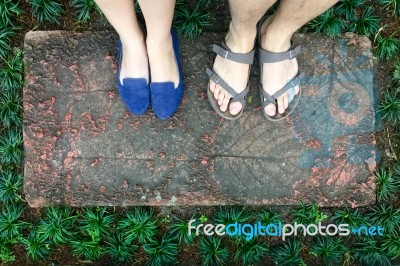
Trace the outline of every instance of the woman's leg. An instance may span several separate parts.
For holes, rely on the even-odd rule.
[[[147,34],[147,40],[146,40],[151,72],[151,78],[152,82],[162,82],[171,81],[175,83],[175,87],[179,84],[179,74],[174,52],[171,34],[171,28],[175,4],[175,0],[138,0],[146,22]]]
[[[249,53],[254,47],[257,30],[256,26],[257,23],[264,14],[277,0],[254,0],[250,1],[234,0],[230,0],[229,2],[232,20],[229,26],[229,31],[225,39],[227,45],[233,52],[240,53]],[[248,75],[249,65],[242,64],[225,59],[218,55],[215,60],[213,68],[215,73],[219,75],[227,84],[239,93],[246,89],[248,81]],[[226,112],[229,102],[231,96],[223,88],[211,81],[210,82],[210,89],[214,94],[215,99],[217,99],[220,106],[221,111]],[[231,103],[229,112],[233,115],[238,114],[242,108],[242,104],[238,102],[234,103]]]
[[[323,1],[317,0],[281,0],[280,6],[274,15],[268,20],[264,24],[262,28],[262,41],[261,45],[263,49],[273,52],[282,52],[286,51],[290,48],[292,35],[302,26],[328,9],[334,5],[339,0],[327,0]],[[297,74],[298,70],[298,66],[296,58],[275,63],[265,63],[263,66],[263,87],[266,92],[272,95],[281,88]],[[288,106],[288,96],[285,92],[278,100],[278,112],[283,113]],[[268,115],[272,116],[276,114],[276,109],[275,105],[271,104],[264,108]],[[297,94],[300,88],[296,88]]]
[[[149,80],[148,61],[147,51],[144,38],[144,35],[139,26],[137,20],[134,8],[134,4],[133,0],[94,0],[119,35],[123,46],[123,55],[121,65],[120,75],[121,83],[123,79],[128,77],[133,78],[144,78]]]

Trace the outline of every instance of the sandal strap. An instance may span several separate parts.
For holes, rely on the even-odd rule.
[[[260,89],[261,95],[261,107],[264,108],[271,103],[274,104],[276,104],[276,101],[271,95],[264,91],[263,86],[262,88],[262,84]]]
[[[262,87],[261,88],[261,93],[264,98],[262,100],[262,108],[264,108],[271,103],[274,104],[276,104],[276,100],[284,93],[289,90],[289,89],[294,88],[299,85],[301,80],[304,76],[303,72],[302,74],[300,74],[298,73],[294,78],[283,87],[282,88],[272,95],[271,95],[264,91]]]
[[[246,97],[249,91],[249,85],[247,85],[246,89],[231,99],[231,102],[240,102],[244,107],[246,104]]]
[[[245,103],[245,100],[246,96],[249,91],[249,85],[247,85],[246,89],[240,93],[238,93],[222,79],[213,71],[207,67],[206,72],[210,79],[211,80],[215,83],[218,84],[232,96],[231,101],[232,102],[240,102],[244,107]]]
[[[260,47],[259,48],[258,54],[260,62],[261,63],[273,63],[282,61],[294,58],[295,57],[299,54],[301,50],[301,45],[295,46],[292,42],[292,46],[290,47],[288,51],[284,52],[276,53],[265,50]]]
[[[231,51],[230,50],[226,45],[223,41],[221,45],[225,47],[218,46],[220,45],[213,44],[213,52],[214,52],[224,58],[236,62],[244,64],[253,64],[255,49],[254,49],[248,53],[242,54],[244,53],[235,53]]]

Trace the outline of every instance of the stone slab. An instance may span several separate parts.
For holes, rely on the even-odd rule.
[[[303,45],[303,51],[299,58],[300,70],[306,74],[302,87],[303,94],[296,112],[284,121],[273,123],[264,119],[259,106],[258,85],[259,73],[257,64],[252,68],[251,91],[243,118],[233,121],[225,121],[214,113],[206,98],[207,77],[204,69],[212,64],[213,55],[210,51],[210,44],[220,42],[222,35],[206,33],[192,43],[181,39],[181,46],[185,79],[185,94],[181,107],[174,117],[166,121],[159,121],[151,111],[139,118],[128,113],[119,97],[115,84],[117,35],[112,32],[92,32],[76,33],[60,31],[28,32],[25,38],[25,62],[26,84],[23,94],[24,105],[25,195],[31,207],[58,205],[80,206],[91,205],[129,206],[134,205],[219,205],[232,204],[255,205],[296,205],[302,202],[316,202],[321,206],[366,205],[375,203],[375,180],[372,174],[380,157],[374,133],[380,127],[376,114],[376,90],[370,40],[354,35],[335,40],[326,39],[318,35],[296,35],[295,41]]]

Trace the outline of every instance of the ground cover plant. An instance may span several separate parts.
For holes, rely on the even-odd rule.
[[[32,209],[27,206],[22,190],[23,179],[22,122],[23,53],[23,35],[30,30],[101,30],[110,28],[92,0],[0,0],[0,261],[2,265],[75,265],[91,263],[91,265],[321,265],[383,265],[400,264],[400,54],[400,34],[398,30],[400,11],[400,0],[343,0],[304,27],[301,31],[322,34],[327,38],[338,38],[348,31],[369,36],[373,44],[380,98],[379,111],[383,124],[378,140],[384,156],[376,173],[377,201],[376,205],[360,208],[322,208],[315,204],[302,204],[296,208],[280,207],[213,207],[113,208],[99,207],[77,208],[59,207]],[[228,224],[233,222],[292,223],[346,223],[353,227],[380,224],[390,233],[377,237],[298,237],[282,241],[278,238],[259,236],[248,241],[242,237],[212,237],[188,235],[188,222],[191,218],[196,220],[194,224],[210,222]],[[206,31],[224,32],[230,17],[226,1],[201,1],[178,0],[174,20],[174,24],[181,36],[192,41]]]

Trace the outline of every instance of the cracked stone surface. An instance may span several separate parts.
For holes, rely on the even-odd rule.
[[[273,123],[264,119],[260,109],[258,91],[259,69],[256,62],[252,69],[251,90],[243,117],[234,121],[223,120],[212,109],[206,97],[207,79],[204,69],[212,64],[211,44],[220,42],[223,36],[209,33],[203,35],[192,43],[180,40],[185,80],[185,96],[177,114],[167,121],[159,121],[150,110],[144,116],[136,117],[128,113],[119,97],[116,87],[116,45],[118,36],[113,32],[92,32],[76,33],[60,31],[28,32],[25,38],[25,62],[26,84],[23,94],[24,105],[25,195],[31,207],[58,205],[80,206],[91,205],[129,206],[134,205],[219,205],[232,204],[255,205],[294,205],[313,202],[323,206],[336,206],[349,205],[353,207],[375,203],[375,178],[372,174],[380,158],[374,134],[380,125],[376,113],[377,95],[370,41],[364,37],[349,35],[337,40],[325,39],[317,35],[296,35],[294,41],[304,47],[299,58],[300,69],[305,75],[302,85],[302,97],[296,112],[284,121]]]

